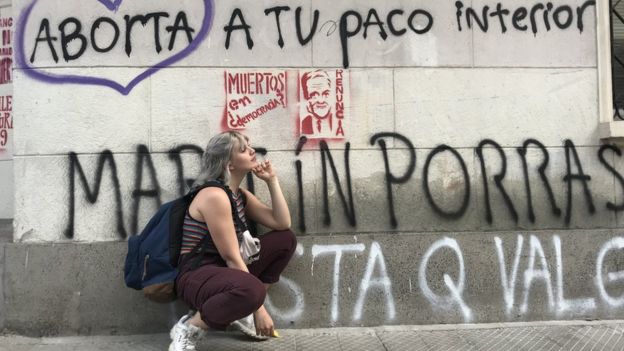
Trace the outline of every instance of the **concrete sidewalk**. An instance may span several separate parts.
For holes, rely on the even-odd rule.
[[[242,334],[230,333],[211,333],[208,339],[200,345],[198,351],[219,350],[282,350],[286,351],[319,350],[387,351],[454,350],[624,350],[624,320],[587,322],[579,321],[508,323],[461,325],[407,326],[390,326],[370,328],[296,329],[281,329],[281,338],[260,342],[248,341]],[[170,338],[165,334],[147,335],[40,338],[28,338],[17,336],[0,336],[0,350],[22,351],[135,350],[167,350]]]

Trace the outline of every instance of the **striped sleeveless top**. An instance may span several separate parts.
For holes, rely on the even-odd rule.
[[[209,233],[206,223],[196,220],[191,217],[188,209],[187,209],[183,224],[183,235],[180,256],[191,252],[195,246],[199,244],[203,238],[207,236],[206,243],[206,252],[209,253],[218,254],[218,251]],[[239,189],[236,194],[231,193],[236,205],[236,212],[232,215],[238,215],[242,222],[247,226],[247,222],[244,210],[246,204],[246,200],[241,190]],[[236,220],[234,224],[239,244],[241,242],[244,229],[239,227]]]

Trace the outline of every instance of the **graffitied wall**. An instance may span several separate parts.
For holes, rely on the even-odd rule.
[[[621,280],[611,261],[620,262],[624,178],[621,146],[599,144],[594,1],[510,2],[350,1],[303,1],[299,2],[190,0],[175,2],[97,0],[89,7],[57,0],[24,0],[16,2],[15,51],[15,112],[21,122],[15,129],[16,217],[15,241],[28,243],[121,241],[136,233],[160,204],[183,193],[198,169],[199,156],[210,134],[232,129],[246,132],[262,155],[274,161],[293,216],[293,227],[303,239],[298,262],[283,281],[280,296],[291,296],[292,306],[274,305],[286,321],[300,321],[304,312],[332,298],[314,324],[372,324],[416,321],[463,322],[585,316],[619,316]],[[588,243],[593,232],[601,232],[600,242],[574,246],[584,260],[569,259],[566,246],[574,242]],[[327,283],[326,295],[310,296],[309,289],[318,279]],[[264,186],[250,178],[246,184],[262,197],[269,198]],[[340,275],[342,259],[361,280]],[[475,298],[480,288],[499,302],[489,307],[487,299]],[[427,306],[429,312],[416,316],[413,306]],[[574,283],[574,298],[563,292]],[[500,277],[498,285],[478,283]],[[583,274],[574,272],[575,264],[583,264]],[[313,269],[326,260],[324,270]]]
[[[473,246],[471,235],[455,234],[451,237],[427,234],[397,238],[390,235],[381,236],[379,241],[365,234],[354,238],[342,238],[329,244],[326,237],[316,241],[305,240],[299,247],[295,261],[297,267],[296,276],[280,282],[276,287],[282,295],[270,307],[281,322],[300,322],[304,313],[313,315],[317,324],[340,325],[378,324],[399,323],[427,323],[444,322],[459,323],[519,320],[536,317],[543,319],[580,318],[591,315],[615,316],[623,303],[616,264],[618,251],[622,249],[622,237],[605,240],[607,232],[595,233],[592,239],[587,231],[572,231],[564,240],[558,230],[534,235],[495,233]],[[581,247],[589,254],[581,257],[569,254]],[[303,272],[307,273],[305,279],[298,278]],[[309,306],[323,306],[317,311]]]
[[[12,10],[9,2],[8,4],[0,3],[0,115],[0,218],[13,218],[14,212],[13,156],[13,118],[12,111],[13,87],[12,83],[13,53],[13,25]]]

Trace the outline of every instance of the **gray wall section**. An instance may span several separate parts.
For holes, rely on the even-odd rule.
[[[624,263],[621,249],[624,245],[624,237],[618,237],[619,230],[569,230],[530,232],[473,232],[443,235],[436,234],[382,233],[378,235],[300,236],[298,251],[279,284],[273,287],[267,304],[279,327],[366,326],[388,324],[421,324],[568,319],[614,319],[624,317],[623,281],[618,270]],[[82,244],[5,244],[6,261],[4,283],[6,328],[11,331],[31,335],[140,333],[163,332],[186,310],[182,304],[160,305],[147,301],[140,293],[124,287],[122,270],[126,246],[124,242]],[[522,245],[518,251],[519,235],[523,236]]]
[[[0,330],[3,330],[5,325],[5,310],[4,306],[5,301],[4,296],[4,275],[5,263],[4,256],[5,248],[4,243],[11,241],[13,235],[12,220],[0,219]]]
[[[0,219],[6,219],[13,218],[14,214],[14,187],[13,160],[0,160]]]
[[[23,245],[7,244],[6,249],[5,291],[6,307],[6,330],[26,335],[90,334],[108,334],[164,331],[173,320],[169,318],[171,306],[153,304],[142,297],[141,293],[124,287],[122,270],[126,243],[108,243],[102,244],[57,245]]]
[[[5,326],[5,317],[6,313],[5,309],[4,288],[4,270],[5,266],[4,253],[5,249],[4,244],[0,243],[0,330],[3,330]]]

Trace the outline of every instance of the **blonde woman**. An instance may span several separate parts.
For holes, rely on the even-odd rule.
[[[206,187],[199,191],[191,203],[185,218],[184,225],[180,272],[176,281],[177,296],[198,312],[184,316],[172,329],[170,351],[195,350],[195,345],[209,329],[220,330],[231,328],[240,330],[253,338],[264,339],[274,334],[273,320],[264,306],[266,291],[270,285],[278,281],[281,273],[288,263],[296,247],[296,237],[289,229],[291,222],[289,210],[281,190],[276,171],[270,161],[257,162],[256,154],[247,137],[237,132],[230,131],[219,134],[210,139],[203,156],[201,170],[194,187],[213,181],[221,182],[224,187]],[[261,248],[258,260],[248,265],[243,261],[239,247],[248,219],[273,230],[259,237]],[[246,190],[239,187],[249,172],[266,183],[270,194],[272,207],[267,206]],[[198,243],[204,240],[204,249],[197,268],[190,264],[196,259],[184,260],[184,255],[189,254]]]

